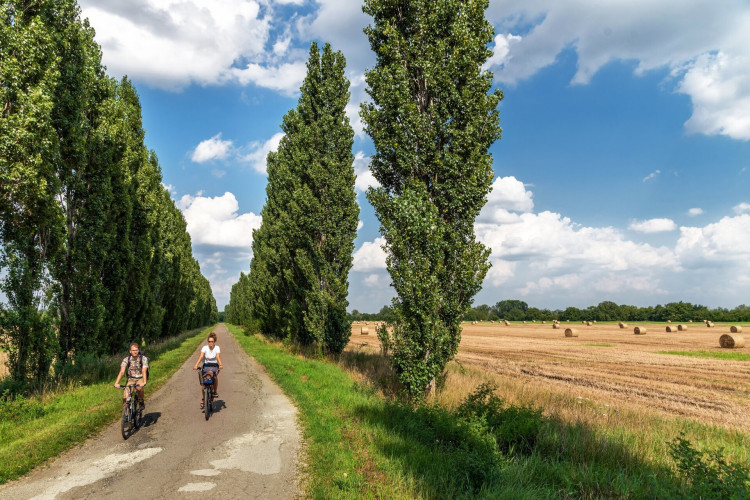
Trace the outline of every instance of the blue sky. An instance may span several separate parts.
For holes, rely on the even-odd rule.
[[[491,147],[496,178],[487,204],[475,225],[478,238],[490,247],[493,265],[475,302],[491,304],[503,299],[520,299],[539,308],[587,307],[605,300],[642,306],[683,300],[715,307],[731,307],[750,302],[750,8],[746,1],[600,0],[491,0],[486,14],[497,32],[487,67],[495,73],[495,85],[506,93],[500,109],[503,137]],[[377,221],[363,191],[374,181],[367,168],[373,149],[358,116],[359,104],[367,99],[363,74],[375,61],[362,30],[370,21],[354,0],[81,0],[83,15],[91,20],[110,76],[129,75],[141,95],[147,145],[159,155],[164,181],[187,220],[195,254],[222,310],[241,271],[249,270],[252,228],[258,227],[265,198],[265,155],[279,144],[283,115],[295,107],[310,43],[330,43],[347,58],[352,97],[348,113],[356,134],[354,148],[361,221],[350,280],[350,309],[375,313],[392,298]]]

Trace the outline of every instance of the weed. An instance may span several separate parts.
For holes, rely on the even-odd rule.
[[[696,498],[747,499],[750,490],[750,470],[745,466],[736,464],[731,465],[726,461],[722,447],[708,452],[701,452],[695,449],[683,434],[668,443],[670,454],[675,463],[678,474],[689,489],[690,496]]]

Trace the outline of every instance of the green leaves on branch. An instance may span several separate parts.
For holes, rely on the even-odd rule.
[[[348,273],[351,266],[359,212],[355,192],[352,147],[354,133],[344,111],[349,99],[349,82],[344,76],[345,60],[341,52],[334,52],[327,43],[321,52],[313,42],[298,105],[283,118],[282,129],[285,133],[277,152],[268,155],[268,171],[267,200],[262,212],[262,226],[253,233],[253,257],[248,281],[242,279],[233,290],[229,309],[233,318],[237,315],[243,322],[257,320],[263,332],[304,345],[312,345],[322,352],[340,353],[350,337],[350,322],[347,317]],[[249,297],[249,313],[243,302]]]
[[[497,106],[503,95],[500,91],[491,92],[492,74],[480,69],[491,53],[487,48],[493,37],[493,29],[483,16],[488,1],[424,0],[396,4],[383,0],[366,0],[362,10],[373,17],[373,24],[364,30],[377,57],[376,66],[365,74],[372,103],[363,104],[361,114],[377,151],[369,165],[381,187],[368,190],[368,197],[376,211],[386,243],[387,265],[398,296],[394,301],[395,318],[390,335],[391,358],[396,372],[410,399],[420,399],[425,390],[431,390],[448,361],[454,357],[460,340],[460,322],[488,269],[488,249],[476,241],[473,226],[489,192],[493,176],[490,145],[501,136]]]

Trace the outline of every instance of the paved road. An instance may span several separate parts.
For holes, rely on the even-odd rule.
[[[244,353],[223,325],[218,325],[217,333],[224,369],[220,374],[219,397],[215,403],[216,410],[207,422],[199,407],[200,396],[196,373],[192,368],[199,355],[199,349],[156,394],[151,395],[146,387],[145,425],[126,441],[121,438],[119,422],[108,427],[97,437],[65,453],[47,467],[38,469],[22,479],[0,486],[0,499],[92,499],[159,498],[261,498],[276,499],[293,498],[298,495],[297,470],[300,437],[296,424],[296,409],[256,363]],[[112,404],[119,404],[114,387]]]

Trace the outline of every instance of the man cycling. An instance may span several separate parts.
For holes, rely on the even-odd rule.
[[[143,410],[145,406],[145,398],[143,388],[147,383],[149,363],[147,357],[139,352],[139,343],[131,343],[129,350],[129,355],[122,360],[120,370],[114,384],[116,388],[120,387],[119,382],[127,370],[127,385],[136,385],[139,399],[139,409]],[[126,388],[123,392],[123,405],[125,405],[127,399],[130,394],[130,389]]]

